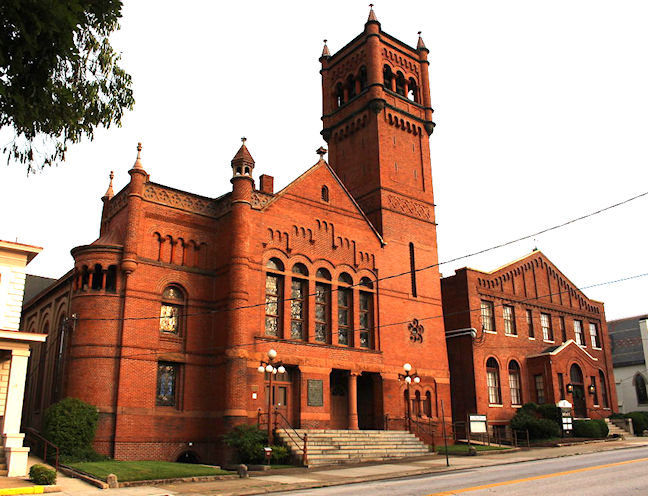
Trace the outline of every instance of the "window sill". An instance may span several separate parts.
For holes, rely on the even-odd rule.
[[[522,408],[522,405],[520,404],[512,404],[511,407],[514,408],[518,409]]]
[[[503,404],[489,404],[489,407],[496,408],[503,408]]]
[[[508,333],[507,333],[504,335],[511,337],[513,337],[518,338],[518,334]]]
[[[542,340],[546,343],[555,344],[555,340],[550,340],[544,339]]]
[[[597,347],[593,346],[592,349],[598,351],[602,351],[602,348],[601,347]]]
[[[535,340],[535,337],[530,337],[527,339],[531,340]]]
[[[497,331],[487,330],[484,329],[483,332],[486,333],[493,334],[497,334]]]

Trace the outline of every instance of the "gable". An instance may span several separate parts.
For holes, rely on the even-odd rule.
[[[580,309],[592,313],[600,314],[602,305],[588,299],[541,251],[537,250],[522,258],[488,273],[480,273],[477,279],[478,285],[485,288],[514,294],[518,296]]]

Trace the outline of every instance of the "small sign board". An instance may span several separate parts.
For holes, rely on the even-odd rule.
[[[468,422],[470,433],[487,433],[487,415],[469,414],[468,417]]]
[[[308,406],[323,406],[323,381],[316,379],[308,379],[307,384],[307,402]]]

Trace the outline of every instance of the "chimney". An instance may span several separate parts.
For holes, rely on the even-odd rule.
[[[274,180],[273,176],[269,176],[269,175],[264,174],[260,176],[260,191],[264,193],[271,194],[273,194]]]

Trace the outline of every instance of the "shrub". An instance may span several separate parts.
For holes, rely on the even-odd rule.
[[[562,413],[560,408],[552,404],[543,404],[537,406],[537,412],[542,418],[554,421],[560,426],[562,422]]]
[[[599,420],[575,420],[573,423],[573,434],[575,437],[592,438],[601,438],[607,436],[607,428],[604,436]]]
[[[30,468],[29,473],[29,478],[36,484],[46,485],[50,485],[55,484],[57,475],[55,470],[39,464],[35,464]]]
[[[546,439],[554,437],[559,437],[561,432],[558,424],[552,420],[541,418],[537,418],[522,411],[521,410],[511,421],[511,426],[514,430],[529,431],[529,438],[535,440],[542,439]]]
[[[59,447],[61,455],[67,459],[81,461],[93,456],[98,456],[92,448],[91,444],[95,435],[98,418],[98,413],[95,407],[75,398],[67,398],[52,405],[45,411],[44,420],[44,437],[54,444]]]
[[[261,463],[264,459],[264,453],[263,448],[267,443],[267,434],[256,426],[246,425],[238,425],[228,433],[222,437],[224,443],[228,446],[235,449],[238,463]]]
[[[289,456],[289,452],[286,446],[273,445],[272,447],[271,464],[285,464],[288,460]]]
[[[599,426],[600,432],[600,436],[601,438],[605,438],[608,436],[609,432],[609,428],[606,422],[602,419],[595,419],[594,422],[596,422]]]

